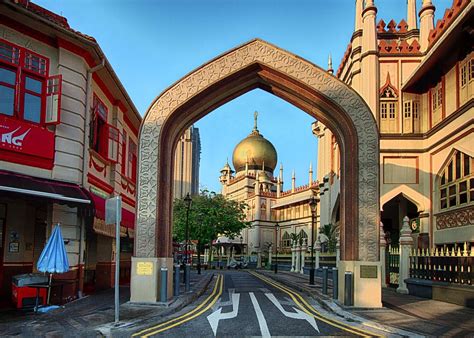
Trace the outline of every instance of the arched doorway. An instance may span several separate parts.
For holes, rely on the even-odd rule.
[[[348,86],[322,69],[297,56],[261,40],[255,39],[212,60],[181,79],[158,96],[147,111],[140,130],[138,199],[134,265],[148,261],[159,266],[172,267],[171,251],[172,197],[172,186],[174,150],[180,136],[188,126],[221,105],[251,90],[258,88],[265,90],[294,105],[319,120],[332,130],[341,148],[341,254],[341,282],[344,271],[354,271],[355,306],[381,306],[380,295],[365,297],[364,293],[374,289],[380,289],[380,269],[378,248],[379,214],[379,146],[378,130],[371,111],[360,96]],[[150,278],[132,272],[132,300],[146,301],[151,298],[142,299],[139,284]],[[360,278],[361,265],[375,267],[375,278]],[[340,286],[340,299],[342,300],[344,288]]]

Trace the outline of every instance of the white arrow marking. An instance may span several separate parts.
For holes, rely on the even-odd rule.
[[[266,293],[267,298],[287,317],[295,319],[303,319],[307,321],[316,331],[320,332],[314,317],[309,315],[298,309],[294,307],[293,308],[296,312],[297,313],[287,311],[283,308],[274,295],[270,293]]]
[[[265,318],[256,298],[253,292],[249,292],[250,297],[256,313],[258,321],[262,336],[263,338],[271,337]]]
[[[232,312],[226,313],[221,314],[222,308],[220,308],[208,316],[207,318],[210,324],[214,334],[215,337],[216,335],[217,330],[219,322],[219,321],[225,319],[229,319],[237,317],[238,313],[239,302],[240,298],[240,294],[235,294],[234,292],[232,295],[232,302],[233,308]]]

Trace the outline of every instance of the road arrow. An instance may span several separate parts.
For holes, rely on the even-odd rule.
[[[307,321],[319,334],[320,332],[314,317],[309,315],[302,311],[294,307],[292,308],[297,312],[289,312],[285,310],[276,298],[272,293],[266,293],[267,298],[287,317],[295,319],[303,319]]]
[[[221,313],[222,309],[222,307],[221,307],[217,310],[208,316],[207,318],[215,336],[216,336],[217,329],[218,327],[219,321],[225,319],[229,319],[237,317],[238,313],[239,304],[240,298],[240,294],[233,293],[232,296],[232,304],[233,308],[232,312],[225,313]]]

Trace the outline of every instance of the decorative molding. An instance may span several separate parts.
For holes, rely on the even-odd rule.
[[[450,211],[443,212],[435,215],[436,219],[436,226],[437,230],[441,230],[459,227],[470,225],[474,225],[474,205],[472,205],[467,207]]]
[[[324,70],[301,58],[261,40],[254,40],[220,56],[192,72],[163,92],[152,104],[143,121],[140,138],[137,218],[136,257],[155,257],[157,250],[156,225],[158,208],[157,204],[159,171],[157,166],[160,160],[159,145],[160,135],[163,124],[173,113],[195,96],[212,86],[238,72],[256,64],[266,67],[291,79],[297,84],[310,88],[321,95],[324,102],[335,103],[351,120],[358,138],[358,174],[356,187],[359,191],[348,192],[358,197],[358,205],[354,212],[358,216],[355,237],[346,239],[355,242],[357,259],[364,261],[378,261],[378,253],[379,201],[379,136],[377,126],[372,113],[362,98],[352,89],[335,77],[329,74]]]
[[[87,174],[88,181],[91,185],[95,186],[100,189],[109,194],[111,194],[114,190],[114,189],[111,185],[106,182],[103,181],[92,174],[90,173]]]

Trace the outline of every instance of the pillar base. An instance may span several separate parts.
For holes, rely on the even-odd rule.
[[[344,279],[345,272],[353,272],[354,288],[354,307],[373,308],[378,308],[382,307],[381,269],[381,264],[379,261],[375,262],[361,261],[345,261],[341,260],[338,270],[338,300],[342,303],[344,303],[345,277]]]
[[[406,288],[398,287],[396,290],[397,293],[402,294],[409,294],[409,290]]]
[[[168,268],[168,274],[167,293],[168,299],[171,299],[173,295],[173,258],[169,257],[154,257],[148,258],[132,257],[131,262],[131,281],[130,290],[131,296],[130,301],[140,303],[157,303],[160,299],[160,269],[164,267]]]

